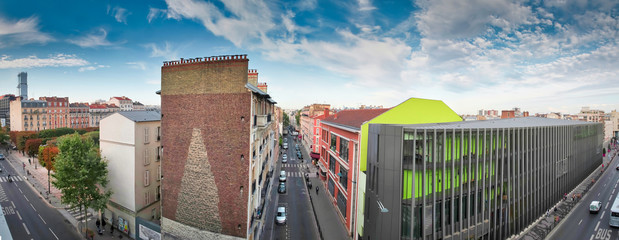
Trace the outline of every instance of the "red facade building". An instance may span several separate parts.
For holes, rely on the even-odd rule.
[[[344,110],[328,116],[321,120],[320,159],[319,163],[321,175],[321,179],[326,186],[327,192],[332,201],[338,210],[337,212],[345,226],[349,235],[354,231],[352,222],[355,217],[353,213],[357,191],[356,180],[359,167],[359,161],[361,134],[361,126],[364,122],[368,121],[390,109],[359,109],[357,110]]]
[[[69,98],[67,97],[61,98],[53,96],[55,97],[40,97],[39,99],[47,102],[48,129],[53,129],[65,127],[69,127]]]

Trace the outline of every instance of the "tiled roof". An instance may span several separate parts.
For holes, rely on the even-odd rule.
[[[106,105],[98,104],[93,104],[89,105],[89,108],[92,109],[106,109],[107,107]]]
[[[124,96],[122,97],[111,97],[114,99],[122,100],[126,100],[130,101],[132,100]]]
[[[356,129],[360,129],[361,125],[365,122],[370,120],[387,111],[391,108],[384,108],[382,109],[365,109],[343,110],[338,112],[325,118],[321,123],[333,123],[331,124],[347,127]]]

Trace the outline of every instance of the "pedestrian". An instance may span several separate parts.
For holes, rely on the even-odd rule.
[[[31,165],[31,159],[30,158],[28,159],[29,165]]]
[[[317,185],[316,190],[317,195],[319,191],[319,187]]]
[[[110,232],[113,236],[114,230],[114,223],[112,218],[111,221],[110,226],[111,224],[110,229],[111,227]]]

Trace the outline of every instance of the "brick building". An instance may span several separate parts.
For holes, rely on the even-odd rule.
[[[54,129],[64,127],[69,127],[69,97],[58,97],[54,96],[52,97],[40,97],[39,100],[46,101],[47,103],[48,127],[50,129]]]
[[[278,155],[278,125],[274,116],[275,103],[266,92],[257,88],[257,71],[248,69],[248,60],[246,55],[235,55],[189,59],[165,62],[161,69],[161,82],[162,144],[164,148],[162,166],[162,217],[162,238],[177,239],[196,239],[257,238],[264,220],[264,214],[261,214],[264,201],[262,194],[269,185],[268,181]]]

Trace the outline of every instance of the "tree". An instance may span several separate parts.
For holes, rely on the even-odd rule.
[[[27,131],[16,132],[16,139],[15,143],[18,150],[23,152],[21,153],[23,154],[24,153],[26,140],[33,138],[37,138],[37,132]]]
[[[39,146],[41,146],[42,140],[38,138],[34,139],[27,139],[25,143],[25,151],[27,152],[28,156],[32,158],[33,157],[39,152]]]
[[[290,119],[288,115],[288,113],[287,115],[284,111],[283,114],[283,127],[286,128],[290,125]]]
[[[296,121],[296,125],[299,126],[300,126],[300,112],[302,111],[297,111],[295,117]]]
[[[9,141],[10,139],[10,137],[5,128],[0,128],[0,144],[4,147],[8,146]]]
[[[54,168],[54,163],[55,159],[59,152],[58,148],[54,146],[44,146],[46,147],[41,146],[40,148],[39,155],[39,160],[42,165],[47,169],[48,173],[48,193],[51,193],[50,176],[50,172],[55,169]]]
[[[59,152],[55,159],[54,165],[55,169],[53,185],[62,191],[61,201],[66,204],[78,206],[81,212],[83,208],[85,216],[89,207],[99,211],[104,209],[112,193],[110,190],[106,190],[108,180],[107,162],[102,159],[91,138],[83,138],[78,134],[73,134],[58,138],[58,146]],[[87,218],[83,226],[88,226]]]

